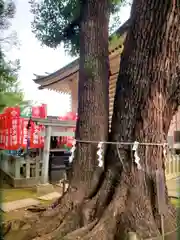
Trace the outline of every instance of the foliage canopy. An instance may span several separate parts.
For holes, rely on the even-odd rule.
[[[31,10],[34,16],[34,19],[32,25],[32,29],[36,36],[39,41],[47,46],[52,48],[56,48],[60,43],[63,43],[65,48],[71,55],[77,55],[79,52],[79,30],[81,18],[81,4],[82,4],[80,0],[63,0],[65,1],[59,0],[31,0]],[[119,18],[117,14],[119,11],[121,6],[127,2],[124,0],[110,0],[110,5],[111,19],[113,23],[110,27],[110,30],[113,31],[119,24]]]

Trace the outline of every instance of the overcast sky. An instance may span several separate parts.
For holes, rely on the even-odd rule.
[[[20,43],[20,47],[16,48],[15,47],[8,52],[8,57],[12,60],[16,59],[20,59],[21,68],[19,72],[19,79],[24,90],[26,99],[30,99],[44,103],[48,103],[48,115],[60,115],[67,111],[69,103],[67,97],[51,91],[45,90],[38,90],[36,84],[31,80],[34,78],[33,73],[37,74],[42,75],[46,72],[51,73],[57,70],[72,61],[72,58],[65,54],[63,47],[59,47],[58,49],[54,50],[50,48],[44,46],[42,47],[31,31],[31,22],[33,18],[32,14],[30,12],[30,6],[27,0],[14,0],[17,8],[16,15],[12,22],[11,30],[15,30],[17,32],[17,36]],[[122,23],[126,21],[129,17],[129,7],[127,7],[122,9],[120,15]]]

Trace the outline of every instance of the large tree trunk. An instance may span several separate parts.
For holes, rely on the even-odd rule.
[[[52,220],[46,212],[33,226],[37,231],[32,236],[32,230],[24,233],[24,239],[31,239],[35,236],[40,236],[40,239],[61,239],[106,240],[123,239],[128,232],[135,232],[140,237],[144,239],[161,236],[162,230],[157,201],[156,178],[155,171],[160,170],[164,172],[164,163],[162,146],[150,145],[140,145],[138,152],[143,170],[139,170],[134,162],[133,152],[130,145],[109,145],[106,155],[106,162],[103,176],[96,191],[83,201],[85,195],[83,185],[90,189],[92,173],[96,165],[95,146],[88,144],[79,144],[75,161],[73,178],[77,189],[76,196],[82,186],[83,196],[79,204],[69,205],[68,211],[64,209],[63,203],[68,199],[64,197],[59,207],[56,208],[56,213]],[[134,0],[131,15],[131,25],[125,42],[124,51],[121,58],[121,67],[117,83],[110,141],[117,142],[135,142],[133,141],[156,143],[163,143],[166,139],[167,132],[173,115],[177,109],[179,102],[180,81],[179,77],[180,27],[178,23],[180,16],[178,7],[172,1],[152,0]],[[100,119],[92,118],[96,116],[89,115],[87,120],[85,111],[89,112],[89,101],[94,107],[91,111],[95,114],[95,109],[99,109],[103,117],[106,109],[102,110],[91,101],[89,93],[97,90],[93,84],[92,71],[89,71],[91,77],[86,77],[84,66],[81,62],[81,67],[80,77],[83,82],[84,94],[87,94],[86,86],[93,90],[88,92],[88,97],[80,100],[79,114],[81,119],[78,124],[79,138],[86,140],[92,139],[97,141],[106,139],[107,133],[107,125],[99,131],[104,138],[92,130],[93,134],[81,130],[81,124],[88,128],[87,124],[90,120],[90,127],[96,127],[97,132]],[[166,236],[165,239],[176,239],[176,214],[168,199],[167,190],[165,189],[166,210],[164,218],[165,222],[165,233],[175,231],[171,234]],[[75,169],[79,167],[83,172],[82,161],[86,161],[87,172],[81,177]],[[106,100],[101,100],[92,94],[94,101],[101,101],[103,105]],[[88,29],[93,26],[97,30],[92,21],[90,25],[84,24]],[[99,85],[103,83],[101,78],[96,77]],[[84,42],[85,48],[80,50],[86,52],[88,44]],[[91,50],[95,56],[101,53]],[[47,224],[46,231],[43,224],[46,220]],[[90,20],[95,16],[89,13]],[[95,4],[94,10],[99,9]],[[95,35],[88,36],[92,39]],[[83,183],[78,186],[78,181]],[[107,118],[103,118],[104,124]],[[90,156],[93,151],[94,155]]]
[[[166,2],[153,0],[139,1],[135,0],[133,3],[131,17],[131,26],[125,42],[124,49],[121,59],[121,66],[116,89],[110,141],[117,142],[130,142],[137,141],[141,142],[158,143],[165,143],[171,119],[178,108],[179,96],[180,79],[178,79],[179,69],[179,59],[180,43],[175,40],[180,38],[180,26],[177,27],[180,17],[180,13],[178,7],[168,0]],[[163,151],[162,146],[140,146],[139,153],[143,170],[138,170],[133,158],[132,146],[126,145],[120,145],[118,150],[114,145],[110,145],[107,154],[107,162],[108,166],[105,179],[100,190],[97,195],[96,203],[97,213],[102,216],[98,224],[93,230],[90,235],[94,239],[121,239],[123,233],[130,231],[134,231],[141,237],[145,238],[158,236],[161,232],[160,216],[158,210],[157,191],[156,170],[160,170],[164,172]],[[167,189],[165,186],[165,195],[167,207],[165,213],[165,233],[176,229],[176,220],[175,212],[168,200]],[[169,239],[176,239],[176,231],[168,236]],[[112,182],[115,182],[117,186],[113,192]],[[104,210],[108,202],[108,208]]]

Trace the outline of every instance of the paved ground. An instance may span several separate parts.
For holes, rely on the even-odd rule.
[[[14,201],[9,202],[5,202],[1,204],[0,209],[4,212],[8,212],[28,207],[35,205],[39,205],[41,203],[37,199],[45,201],[49,201],[54,200],[58,198],[62,195],[62,192],[58,192],[54,190],[54,191],[44,195],[33,197],[35,198],[26,198]],[[169,194],[169,196],[174,197],[180,197],[180,195],[178,189],[179,188],[180,190],[180,178],[179,178],[174,179],[167,181],[167,185]]]
[[[23,208],[24,208],[34,205],[39,205],[40,203],[41,202],[37,200],[32,198],[27,198],[23,199],[10,202],[5,203],[1,203],[0,208],[3,212],[8,212]]]
[[[1,204],[0,208],[4,211],[3,216],[4,220],[17,219],[15,218],[19,219],[21,216],[28,215],[32,215],[32,213],[28,211],[26,211],[26,208],[40,203],[44,205],[48,205],[52,203],[57,198],[62,194],[62,187],[55,185],[54,186],[54,191],[53,193],[45,194],[41,195],[41,199],[39,199],[40,196],[36,194],[37,193],[33,190],[23,189],[14,189],[10,188],[8,189],[6,185],[4,189],[0,189],[2,190],[3,200],[5,201],[5,205]],[[178,191],[178,189],[180,190],[180,177],[178,178],[167,181],[167,185],[170,198],[171,197],[180,197],[180,191]],[[14,205],[12,208],[12,201],[15,201]],[[27,201],[26,199],[31,199]],[[24,203],[24,199],[25,201],[27,203]],[[18,205],[22,205],[20,206],[18,208]]]
[[[38,198],[38,199],[46,201],[48,201],[59,198],[62,194],[61,194],[57,192],[53,192],[39,197]]]
[[[23,218],[25,216],[30,216],[35,214],[37,214],[26,210],[28,208],[32,206],[36,205],[37,201],[41,203],[39,204],[44,207],[50,205],[55,201],[55,196],[56,194],[56,197],[59,197],[59,193],[62,194],[62,188],[63,187],[54,185],[54,190],[55,194],[48,195],[49,196],[45,196],[45,199],[41,200],[42,199],[38,199],[38,197],[43,196],[36,193],[38,192],[33,188],[23,189],[15,189],[10,186],[4,183],[2,187],[1,185],[0,193],[1,197],[1,207],[3,201],[3,210],[0,207],[0,213],[4,221]],[[33,199],[33,202],[29,203],[27,207],[27,205],[19,208],[16,203],[12,203],[16,206],[10,207],[9,206],[9,202],[18,202],[23,199],[30,199],[28,198]],[[7,207],[13,209],[9,212],[7,211]]]

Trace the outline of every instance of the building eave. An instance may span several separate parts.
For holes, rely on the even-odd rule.
[[[77,59],[72,62],[68,64],[62,68],[46,76],[39,76],[35,74],[33,75],[38,76],[34,79],[33,80],[36,84],[40,84],[40,85],[46,82],[47,81],[54,79],[56,77],[64,75],[64,73],[66,73],[68,71],[73,71],[75,67],[79,65],[79,58]],[[65,77],[62,77],[62,81],[64,78]]]
[[[46,76],[37,76],[36,79],[33,79],[34,82],[39,85],[39,89],[54,89],[53,85],[54,85],[63,81],[64,83],[64,80],[71,80],[75,79],[79,71],[79,58],[78,58],[64,67],[58,70],[57,71]],[[111,41],[113,36],[118,34],[118,36],[121,36],[125,34],[130,26],[130,19],[129,19],[113,34],[110,36],[109,40]],[[122,44],[115,44],[111,49],[111,45],[109,49],[110,50],[109,54],[112,55],[114,55],[116,51],[117,51],[121,48]],[[62,91],[64,91],[63,86],[62,87]],[[67,89],[65,92],[69,92]]]

